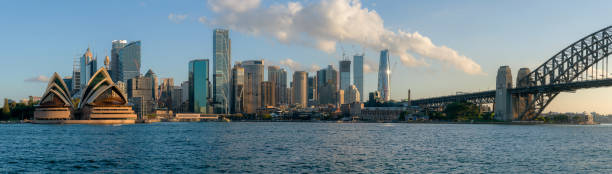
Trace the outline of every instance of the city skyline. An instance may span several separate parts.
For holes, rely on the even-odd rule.
[[[481,65],[482,69],[487,75],[470,75],[454,69],[446,70],[444,63],[431,61],[429,67],[404,67],[398,57],[391,53],[391,67],[394,73],[391,77],[391,98],[396,100],[406,98],[407,89],[412,89],[413,99],[425,97],[453,94],[459,90],[466,92],[477,91],[486,86],[493,90],[495,83],[495,73],[500,65],[509,65],[515,74],[522,67],[534,68],[571,42],[605,25],[594,19],[583,21],[572,21],[576,27],[547,26],[540,24],[533,24],[532,21],[548,19],[561,19],[562,17],[543,16],[526,22],[511,21],[511,24],[520,24],[533,28],[540,27],[532,33],[520,28],[502,29],[498,27],[475,25],[482,28],[476,28],[455,24],[447,24],[464,33],[459,36],[452,36],[456,31],[433,29],[445,20],[439,20],[426,25],[418,21],[414,23],[402,23],[387,14],[395,9],[384,2],[375,3],[363,1],[361,7],[376,11],[385,21],[385,27],[394,28],[422,33],[424,37],[430,37],[433,43],[447,46],[462,55],[466,55]],[[213,54],[206,50],[212,50],[210,31],[218,26],[198,23],[202,16],[210,20],[214,19],[214,14],[200,14],[203,10],[215,8],[208,3],[200,3],[199,8],[193,11],[187,10],[166,10],[164,15],[152,15],[166,22],[165,30],[176,31],[188,28],[189,33],[194,33],[199,39],[190,40],[184,35],[179,39],[147,38],[147,36],[122,27],[123,32],[116,35],[102,34],[102,36],[92,36],[101,33],[112,33],[113,30],[106,31],[100,30],[89,33],[76,33],[80,38],[74,38],[56,46],[45,47],[37,44],[29,49],[48,54],[35,53],[15,56],[12,46],[7,46],[9,53],[3,60],[15,57],[18,61],[8,60],[10,66],[1,72],[5,74],[22,69],[34,68],[40,71],[24,73],[11,78],[10,84],[3,85],[5,92],[1,94],[3,98],[19,99],[42,94],[43,83],[29,83],[24,80],[34,77],[44,77],[52,72],[59,72],[62,77],[71,75],[72,59],[91,41],[94,57],[103,57],[110,53],[110,42],[117,39],[142,40],[142,64],[141,73],[151,68],[161,76],[174,78],[177,84],[187,79],[187,65],[188,61],[199,57],[212,60]],[[335,50],[330,53],[306,46],[286,44],[262,36],[252,35],[236,30],[230,36],[234,41],[232,59],[238,61],[263,58],[267,65],[280,65],[290,70],[289,78],[294,70],[310,70],[311,66],[325,67],[330,64],[338,67],[342,45],[350,55],[363,52],[358,44],[350,43],[339,43]],[[598,106],[588,106],[589,102],[583,104],[570,101],[590,99],[591,105],[595,103],[611,103],[598,101],[596,96],[610,96],[611,89],[602,88],[579,91],[575,94],[563,94],[548,109],[561,112],[568,111],[578,112],[589,111],[611,113],[610,109]],[[365,94],[376,89],[376,71],[364,69]],[[495,40],[507,41],[484,47],[484,41],[494,41],[485,38],[499,33],[520,33],[528,36],[513,39],[503,35]],[[372,64],[376,67],[378,50],[365,49],[364,64]],[[156,50],[164,46],[166,40],[188,49],[168,48],[161,52]],[[161,5],[150,2],[143,5],[135,2],[130,8],[153,8]],[[407,77],[413,83],[397,80],[398,75]],[[458,12],[471,8],[465,4],[458,7]],[[514,46],[522,43],[536,43],[536,46]],[[7,37],[11,43],[20,43],[15,37]],[[454,2],[443,2],[436,5],[449,6]],[[514,8],[529,13],[533,13],[530,9],[518,8]],[[45,63],[45,59],[55,59],[54,63],[50,64]],[[263,43],[255,48],[248,48],[258,42]],[[260,8],[267,8],[269,4],[261,3]],[[505,19],[521,19],[513,17],[500,16]],[[86,39],[81,35],[92,35],[91,39]],[[43,39],[55,38],[51,36],[39,36]],[[433,4],[423,3],[415,6],[427,6]],[[593,18],[597,14],[582,14]],[[478,52],[483,47],[492,50]],[[541,6],[540,1],[530,5]],[[25,37],[25,41],[31,42],[32,38]],[[444,16],[456,14],[451,11]],[[487,6],[487,3],[480,3],[479,6]],[[358,47],[351,51],[352,44]],[[28,66],[24,65],[19,60],[27,62]],[[439,19],[432,15],[428,19]],[[283,50],[275,53],[269,50]],[[181,15],[189,15],[181,20]],[[468,16],[481,13],[468,13]],[[18,36],[26,33],[16,32]],[[599,18],[605,18],[610,16],[603,15]],[[116,21],[123,24],[128,21]],[[467,30],[474,28],[477,32]],[[9,32],[15,30],[9,27]],[[450,86],[443,84],[455,84]]]

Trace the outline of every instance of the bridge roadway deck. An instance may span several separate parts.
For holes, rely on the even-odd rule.
[[[612,79],[608,79],[592,80],[550,85],[530,87],[516,88],[510,89],[511,93],[516,94],[534,94],[538,93],[561,92],[568,92],[586,88],[594,88],[612,86]],[[428,98],[414,100],[410,102],[413,106],[432,105],[438,105],[446,103],[465,101],[469,101],[478,104],[493,103],[495,96],[495,90],[490,90],[488,91],[484,91],[472,93],[467,93],[455,95],[444,96]]]

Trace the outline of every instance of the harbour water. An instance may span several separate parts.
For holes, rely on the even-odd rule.
[[[612,125],[481,125],[459,124],[404,124],[370,123],[341,124],[333,123],[294,123],[203,122],[199,123],[162,123],[127,125],[48,125],[26,124],[0,124],[0,172],[91,172],[164,173],[168,172],[185,173],[351,173],[357,172],[370,173],[533,173],[612,173]]]

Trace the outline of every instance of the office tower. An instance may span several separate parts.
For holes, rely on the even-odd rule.
[[[152,91],[153,91],[152,87],[152,83],[153,79],[150,77],[135,77],[128,80],[127,85],[127,91],[128,101],[133,104],[133,109],[136,113],[139,119],[143,119],[145,116],[153,113],[155,108],[155,102]]]
[[[163,108],[174,109],[173,104],[174,104],[173,100],[175,93],[173,93],[174,83],[173,78],[164,78],[161,80],[161,84],[159,87],[159,94],[158,107]],[[181,93],[177,93],[175,94],[179,94]],[[179,97],[180,99],[180,94]]]
[[[338,80],[338,71],[332,66],[334,65],[329,65],[328,68],[319,70],[317,73],[318,86],[318,96],[319,104],[330,104],[335,105],[337,102]]]
[[[213,67],[213,87],[214,113],[221,114],[225,114],[229,113],[230,88],[231,66],[231,41],[229,37],[229,30],[221,29],[215,29],[213,33],[213,62],[214,60]]]
[[[94,74],[97,70],[97,62],[96,58],[94,58],[90,48],[87,48],[86,52],[81,56],[80,61],[80,82],[81,86],[86,86],[89,80]]]
[[[126,81],[132,78],[136,77],[140,75],[141,57],[141,41],[134,41],[136,42],[131,42],[124,47],[119,50],[117,66],[117,69],[113,68],[113,74],[117,74],[117,81]]]
[[[181,86],[172,86],[171,94],[171,103],[167,103],[166,106],[167,108],[172,109],[173,112],[176,113],[180,113],[184,112],[181,108],[183,99],[182,98],[182,90]]]
[[[181,89],[182,89],[180,94],[181,96],[181,102],[180,108],[181,112],[192,112],[190,111],[190,107],[191,105],[189,104],[190,96],[190,85],[189,81],[185,81],[181,83]]]
[[[364,60],[364,54],[356,55],[355,55],[353,59],[353,80],[354,78],[353,84],[355,85],[359,92],[359,94],[364,94],[363,92],[364,88],[363,84],[364,80],[363,74]],[[363,95],[360,95],[359,102],[363,101]]]
[[[265,81],[261,83],[261,102],[263,107],[272,107],[276,105],[275,96],[275,86],[273,82],[267,81]]]
[[[388,49],[386,49],[381,51],[380,56],[380,60],[378,76],[378,90],[381,94],[382,100],[385,101],[389,101],[390,99],[390,85],[389,87],[390,81],[390,77],[391,71],[389,63],[389,54]]]
[[[193,60],[189,62],[189,73],[188,77],[189,81],[189,111],[195,113],[202,113],[207,114],[209,87],[209,59],[196,59],[198,60]]]
[[[79,96],[75,96],[76,93],[80,91],[81,87],[80,74],[80,58],[76,57],[75,57],[73,61],[73,76],[71,87],[72,88],[71,95],[77,97]]]
[[[151,82],[152,96],[154,101],[160,100],[159,99],[159,91],[158,84],[159,84],[157,75],[150,69],[149,69],[145,75],[145,77],[151,78]]]
[[[345,104],[344,99],[345,98],[344,95],[344,90],[340,89],[337,92],[336,104],[338,107],[343,104]]]
[[[356,86],[355,85],[351,85],[348,89],[348,91],[345,91],[345,96],[344,103],[346,104],[350,104],[358,102],[360,102],[360,94]]]
[[[350,75],[351,75],[350,69],[351,65],[351,61],[349,60],[342,60],[339,62],[340,68],[340,85],[339,89],[341,89],[345,91],[347,91],[351,84],[350,83],[350,79],[351,79]]]
[[[280,78],[281,75],[280,68],[279,66],[271,65],[269,66],[268,67],[268,82],[270,82],[273,86],[275,89],[275,93],[274,97],[281,97],[279,88],[278,90],[280,84],[278,85]],[[280,100],[279,98],[275,98],[274,100],[275,102],[273,106],[279,106],[280,104]]]
[[[318,80],[316,75],[314,76],[308,77],[307,86],[307,94],[308,106],[312,106],[317,105],[318,100],[317,89],[318,88],[317,86]]]
[[[111,70],[114,71],[111,75],[113,82],[117,82],[119,78],[119,72],[118,74],[119,68],[119,51],[127,45],[127,41],[125,40],[114,40],[112,41],[111,56]]]
[[[231,93],[232,98],[230,102],[230,107],[231,113],[239,113],[243,111],[243,90],[245,81],[244,74],[244,69],[240,63],[236,63],[232,69],[232,76],[231,81],[232,79],[232,86]]]
[[[308,76],[307,72],[303,71],[296,71],[293,73],[292,90],[293,93],[292,98],[292,105],[304,108],[307,107],[307,80]]]
[[[260,84],[264,78],[264,60],[250,60],[248,61],[242,61],[242,65],[244,69],[244,76],[245,80],[244,85],[244,93],[243,97],[244,103],[244,113],[250,114],[255,113],[256,109],[262,106],[259,100],[261,93],[260,88]]]
[[[287,84],[287,79],[288,79],[287,75],[287,71],[285,69],[281,68],[279,71],[279,73],[276,85],[278,91],[277,92],[277,97],[279,100],[278,104],[279,103],[281,105],[288,105],[290,100],[289,95]]]

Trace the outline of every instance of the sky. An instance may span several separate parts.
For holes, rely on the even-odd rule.
[[[111,40],[142,40],[142,74],[151,68],[160,78],[173,77],[176,85],[186,80],[189,59],[212,59],[212,31],[216,28],[229,28],[232,45],[232,62],[255,59],[264,59],[266,65],[280,65],[292,71],[299,70],[312,71],[331,64],[336,67],[343,54],[351,56],[357,53],[366,53],[365,93],[376,90],[379,51],[385,47],[391,50],[391,98],[397,100],[406,98],[410,88],[412,99],[494,89],[497,69],[503,65],[511,66],[515,78],[519,68],[526,67],[533,69],[570,44],[591,33],[608,26],[612,15],[609,11],[612,1],[518,0],[507,1],[471,0],[447,0],[431,1],[389,0],[200,0],[165,1],[152,0],[58,1],[25,1],[0,1],[0,57],[2,61],[0,69],[4,81],[0,86],[0,98],[20,99],[43,94],[47,78],[57,71],[61,76],[71,76],[73,59],[82,55],[89,46],[98,58],[98,65],[102,66],[104,57],[110,54]],[[612,114],[612,88],[584,89],[573,93],[561,93],[546,110],[564,112],[596,112]]]

